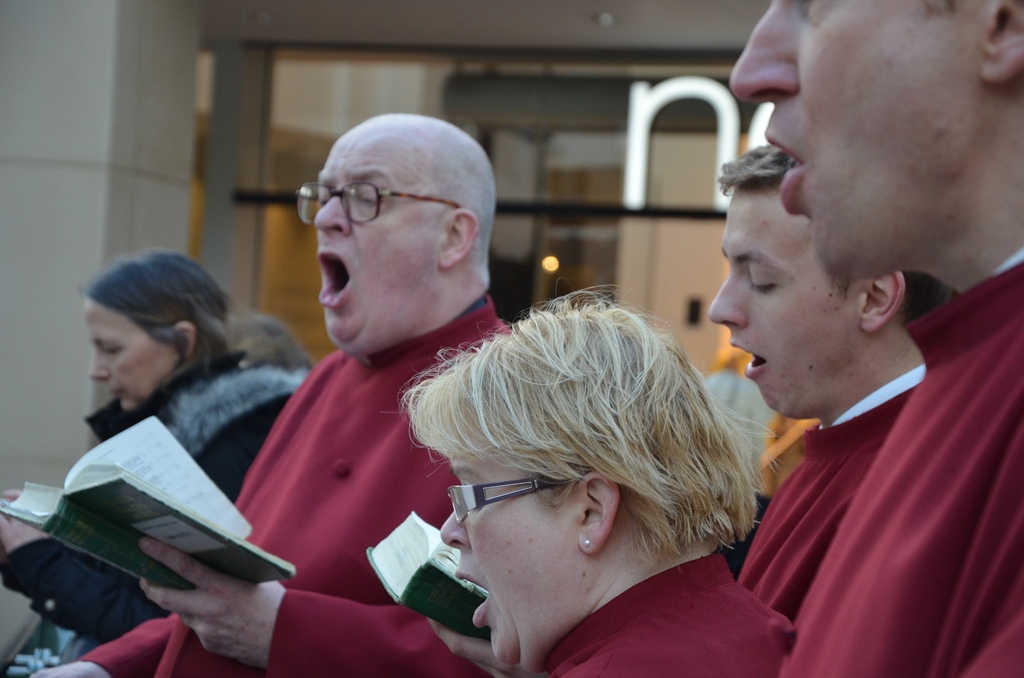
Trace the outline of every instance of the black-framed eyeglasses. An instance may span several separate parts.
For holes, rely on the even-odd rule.
[[[348,220],[353,223],[367,223],[378,216],[382,197],[402,197],[445,204],[455,208],[461,207],[458,203],[445,199],[385,189],[365,181],[357,181],[345,185],[337,189],[322,183],[312,182],[303,184],[296,192],[298,215],[305,224],[313,224],[316,215],[334,197],[340,197],[343,210]]]
[[[560,484],[531,478],[518,480],[488,483],[472,485],[455,485],[448,488],[457,522],[462,522],[470,511],[492,503],[532,493],[542,489],[553,487]]]

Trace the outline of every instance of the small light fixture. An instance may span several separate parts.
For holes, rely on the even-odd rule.
[[[544,270],[550,273],[556,272],[560,268],[560,263],[557,257],[552,255],[549,255],[542,258],[541,265]]]
[[[616,22],[616,16],[609,12],[600,12],[593,15],[593,19],[597,24],[603,28],[610,28],[614,26]]]

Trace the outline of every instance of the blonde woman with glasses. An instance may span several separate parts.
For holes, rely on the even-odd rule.
[[[705,392],[702,377],[666,328],[595,293],[578,293],[538,308],[511,329],[447,360],[406,394],[405,401],[416,437],[448,460],[458,483],[448,490],[455,510],[442,527],[442,539],[461,550],[459,576],[485,587],[491,595],[475,612],[474,623],[491,627],[491,659],[485,662],[481,646],[439,630],[450,646],[493,670],[547,671],[553,676],[741,676],[745,678],[776,675],[782,648],[770,636],[787,631],[788,623],[735,583],[718,548],[740,539],[752,528],[759,480],[756,456],[727,415]]]

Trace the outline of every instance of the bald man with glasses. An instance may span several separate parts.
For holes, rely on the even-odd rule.
[[[213,572],[182,553],[152,542],[145,549],[195,584],[195,590],[179,591],[143,584],[150,599],[178,614],[147,626],[45,675],[122,676],[483,676],[470,662],[453,656],[420,615],[394,604],[369,565],[366,552],[412,512],[439,526],[452,511],[447,490],[450,478],[413,439],[398,405],[402,389],[415,375],[432,365],[439,350],[470,344],[503,327],[488,296],[487,252],[495,201],[493,173],[483,149],[470,137],[445,121],[414,115],[386,115],[371,119],[346,133],[334,145],[316,183],[305,184],[297,193],[300,219],[316,228],[326,329],[339,351],[323,359],[285,408],[246,480],[237,504],[254,526],[251,542],[296,564],[297,576],[288,582],[250,585]]]

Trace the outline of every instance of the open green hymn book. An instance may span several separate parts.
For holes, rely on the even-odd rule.
[[[487,591],[473,583],[455,577],[459,561],[459,550],[442,543],[439,530],[413,513],[376,546],[366,549],[369,561],[389,594],[396,602],[439,622],[464,635],[486,639],[490,638],[490,628],[476,628],[472,621],[475,610],[486,599]]]
[[[253,583],[290,578],[295,574],[294,566],[246,541],[252,527],[160,421],[152,416],[91,449],[68,471],[63,489],[27,482],[20,497],[14,502],[0,501],[0,512],[32,526],[75,549],[83,551],[139,577],[170,588],[192,588],[192,584],[139,550],[138,541],[145,534],[191,555],[195,559],[220,572]]]

